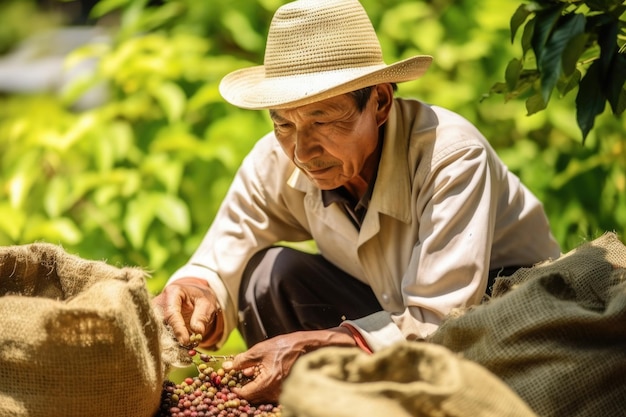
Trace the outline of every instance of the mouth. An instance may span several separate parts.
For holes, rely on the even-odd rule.
[[[331,166],[321,168],[317,168],[307,169],[305,171],[310,177],[315,178],[319,178],[327,176],[329,172],[330,172],[337,166]]]
[[[297,162],[298,167],[310,176],[313,177],[318,177],[323,176],[338,166],[337,164],[333,163],[328,163],[306,164],[298,164]]]

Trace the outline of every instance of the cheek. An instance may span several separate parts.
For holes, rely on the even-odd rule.
[[[293,141],[292,141],[287,138],[276,135],[275,135],[278,142],[285,154],[291,159],[293,159],[295,147]]]

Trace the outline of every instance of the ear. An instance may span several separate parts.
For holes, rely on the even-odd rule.
[[[393,103],[393,98],[394,94],[392,85],[388,83],[383,84],[379,84],[375,86],[374,93],[377,107],[376,110],[376,120],[379,127],[384,124],[387,120]]]

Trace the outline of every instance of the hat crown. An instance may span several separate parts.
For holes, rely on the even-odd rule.
[[[302,74],[351,69],[361,67],[380,65],[384,64],[380,44],[368,15],[358,0],[297,0],[279,8],[271,22],[267,40],[264,64],[266,77],[281,77]]]

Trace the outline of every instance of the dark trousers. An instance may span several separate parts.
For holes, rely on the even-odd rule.
[[[267,338],[300,330],[310,330],[325,329],[338,326],[344,319],[356,319],[383,310],[370,287],[333,265],[320,255],[307,253],[284,247],[272,247],[256,254],[249,262],[244,272],[239,295],[239,331],[249,347]],[[503,271],[494,271],[490,275],[489,290],[496,275],[503,275]]]

